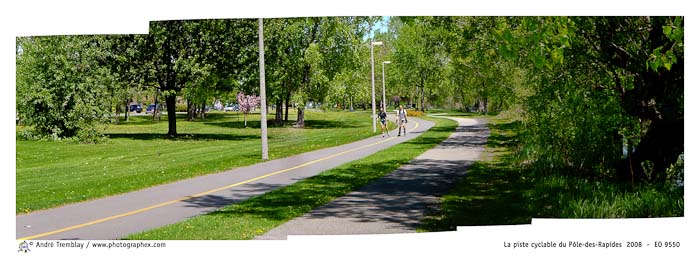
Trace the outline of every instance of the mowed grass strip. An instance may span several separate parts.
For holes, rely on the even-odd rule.
[[[251,239],[311,210],[372,182],[396,169],[401,165],[407,163],[412,159],[446,139],[455,130],[456,122],[447,119],[435,118],[424,118],[437,123],[431,129],[413,140],[396,145],[359,160],[348,163],[293,184],[218,210],[208,214],[195,217],[178,223],[131,235],[124,239],[145,240],[230,240]]]
[[[515,126],[508,120],[486,117],[489,121],[490,135],[487,140],[486,148],[481,160],[469,167],[465,178],[461,181],[447,194],[441,198],[440,211],[422,220],[422,226],[418,229],[420,232],[456,230],[456,226],[522,224],[530,223],[532,216],[523,193],[531,187],[526,180],[522,179],[522,173],[514,167],[513,151],[512,147],[516,146],[517,135]],[[450,113],[449,116],[459,116],[458,113]]]
[[[167,121],[153,122],[150,116],[131,116],[130,121],[107,127],[106,134],[110,139],[107,143],[90,145],[55,141],[35,141],[17,140],[16,167],[16,213],[23,213],[131,191],[205,174],[214,173],[261,162],[260,129],[259,114],[249,114],[248,127],[244,127],[243,115],[236,113],[213,113],[203,120],[188,122],[181,115],[178,120],[178,138],[167,138]],[[306,111],[306,129],[293,128],[288,125],[284,127],[269,127],[269,154],[271,159],[276,159],[359,140],[372,135],[369,112],[322,112]],[[296,120],[296,115],[290,115],[290,120]],[[269,119],[275,118],[270,114]]]

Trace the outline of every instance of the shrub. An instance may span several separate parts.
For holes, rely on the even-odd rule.
[[[187,104],[181,103],[183,104],[176,104],[176,108],[175,106],[176,112],[187,112]]]
[[[104,143],[108,141],[108,137],[103,134],[95,127],[88,129],[83,129],[78,131],[75,136],[69,138],[70,143],[71,142],[85,144],[97,144]]]
[[[22,131],[17,131],[16,135],[16,139],[19,140],[27,140],[44,141],[49,140],[52,138],[50,136],[46,134],[42,134],[32,130],[20,130]]]
[[[419,117],[424,115],[425,113],[421,111],[415,110],[407,110],[407,114],[408,116]]]
[[[17,56],[16,106],[17,114],[24,125],[32,126],[34,135],[25,134],[24,138],[28,139],[47,138],[66,138],[75,136],[85,129],[93,129],[96,125],[109,122],[110,105],[108,100],[110,96],[110,90],[109,86],[115,84],[107,69],[100,64],[99,38],[87,36],[47,36],[43,37],[19,38],[18,43],[22,49],[22,53]]]

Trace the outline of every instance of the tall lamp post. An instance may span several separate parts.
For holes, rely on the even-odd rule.
[[[263,26],[263,19],[259,17],[258,24],[259,46],[259,66],[260,86],[261,122],[261,132],[262,154],[262,160],[268,160],[268,148],[267,125],[267,116],[266,95],[265,84],[264,49]]]
[[[374,68],[373,47],[375,45],[383,45],[383,42],[379,41],[375,42],[371,40],[370,48],[371,46],[371,73],[372,93],[372,117],[373,131],[375,134],[377,130],[376,125],[376,108],[375,95]]]
[[[386,103],[385,86],[385,64],[389,64],[392,62],[390,61],[385,61],[383,62],[382,63],[382,82],[383,87],[382,96],[383,96],[382,101],[382,108],[385,112],[387,111],[386,107]]]

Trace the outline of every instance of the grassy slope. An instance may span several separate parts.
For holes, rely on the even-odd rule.
[[[470,167],[468,175],[449,193],[442,198],[442,212],[424,219],[422,231],[433,231],[454,230],[456,226],[520,224],[530,223],[532,217],[579,218],[629,218],[683,216],[683,190],[663,186],[639,185],[633,188],[628,185],[605,181],[590,181],[586,179],[556,174],[542,175],[523,164],[514,156],[514,148],[518,147],[518,132],[521,128],[519,123],[504,119],[490,118],[491,135],[487,143],[487,157]]]
[[[167,139],[167,121],[154,122],[148,117],[131,117],[130,122],[108,126],[106,133],[111,139],[105,144],[90,145],[51,141],[31,141],[17,140],[16,154],[17,202],[16,212],[21,213],[136,190],[155,185],[260,162],[260,150],[259,130],[251,127],[259,127],[259,115],[248,115],[248,128],[243,128],[243,117],[236,114],[210,114],[205,120],[190,122],[178,119],[178,133],[182,135],[175,139]],[[306,111],[306,130],[287,127],[269,127],[269,158],[280,158],[322,148],[338,145],[372,136],[367,112],[321,112]],[[294,120],[296,116],[290,116],[290,120]]]
[[[378,152],[363,159],[351,162],[288,186],[242,202],[225,207],[209,214],[196,217],[174,224],[132,235],[126,239],[190,240],[201,239],[251,239],[268,231],[293,218],[300,216],[313,209],[329,202],[338,197],[342,196],[383,176],[444,140],[450,134],[455,130],[456,123],[450,120],[437,118],[425,118],[437,123],[434,127],[417,138]]]

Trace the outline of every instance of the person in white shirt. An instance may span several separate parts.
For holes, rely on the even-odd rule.
[[[398,137],[399,136],[401,136],[401,131],[403,128],[404,137],[406,134],[406,130],[405,125],[407,122],[407,113],[405,109],[404,110],[403,105],[400,105],[399,108],[397,115],[397,123],[399,127]]]

